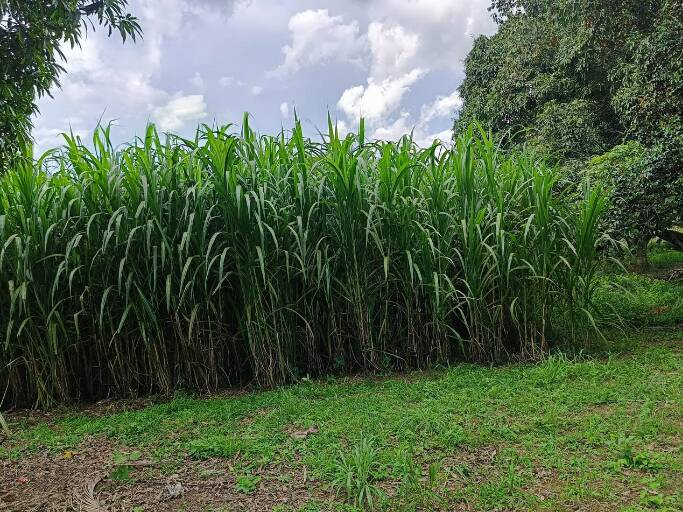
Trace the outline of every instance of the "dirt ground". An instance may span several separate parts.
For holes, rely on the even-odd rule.
[[[254,475],[261,479],[252,492],[237,492],[230,462],[224,459],[175,461],[171,464],[155,463],[143,456],[137,460],[123,462],[125,481],[118,481],[110,477],[117,469],[113,455],[119,448],[102,439],[89,439],[74,452],[31,454],[14,461],[0,460],[0,511],[98,512],[131,511],[139,512],[176,511],[256,511],[271,510],[278,505],[296,510],[312,500],[327,501],[334,497],[314,487],[315,483],[305,474],[286,467],[264,466]]]

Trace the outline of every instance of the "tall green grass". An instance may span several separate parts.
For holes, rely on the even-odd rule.
[[[589,190],[579,204],[557,191],[555,172],[525,154],[503,154],[487,134],[474,126],[451,146],[417,147],[408,136],[395,143],[366,141],[362,122],[358,133],[341,138],[332,124],[320,143],[305,139],[298,121],[292,131],[275,137],[257,136],[245,119],[239,135],[228,128],[201,127],[192,140],[160,135],[149,125],[144,137],[125,147],[113,148],[107,127],[98,130],[87,147],[78,137],[66,136],[66,146],[37,162],[20,164],[0,179],[0,392],[6,391],[5,403],[48,405],[71,400],[149,392],[169,392],[179,387],[204,390],[250,382],[271,386],[306,374],[423,367],[456,359],[494,362],[513,356],[539,358],[562,327],[564,336],[580,337],[591,323],[597,261],[597,221],[605,205],[601,194]]]

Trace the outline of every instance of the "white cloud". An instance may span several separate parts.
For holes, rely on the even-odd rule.
[[[452,129],[447,129],[435,132],[431,132],[423,125],[418,121],[418,123],[412,123],[410,114],[402,111],[398,118],[386,125],[382,125],[375,128],[371,133],[371,138],[381,140],[397,140],[405,135],[412,134],[414,142],[423,147],[429,146],[436,140],[447,143],[452,137]]]
[[[223,76],[218,79],[218,85],[223,88],[232,87],[244,87],[247,85],[243,81],[239,80],[232,76]]]
[[[81,48],[67,49],[67,73],[62,76],[62,90],[53,90],[56,99],[40,98],[41,113],[35,120],[37,142],[48,144],[61,129],[68,130],[66,119],[76,111],[82,120],[73,124],[74,130],[93,130],[98,120],[118,119],[117,142],[128,141],[141,132],[149,118],[186,130],[205,114],[225,122],[238,120],[242,109],[252,112],[260,128],[266,132],[280,129],[285,111],[291,120],[294,104],[309,126],[325,126],[325,111],[330,107],[338,111],[340,132],[357,128],[359,115],[365,115],[367,134],[389,138],[414,128],[415,140],[424,141],[435,135],[443,137],[460,107],[455,89],[462,76],[462,64],[476,34],[492,31],[487,0],[367,0],[351,2],[307,2],[305,7],[297,0],[129,0],[130,11],[140,18],[145,38],[122,45],[116,34],[109,38],[104,30],[90,31]],[[296,72],[315,66],[324,67],[315,83],[307,83]],[[444,96],[426,97],[422,89],[437,90]],[[280,78],[274,85],[264,80],[275,74]],[[225,48],[207,56],[205,48]],[[288,100],[286,110],[280,105],[284,97]]]
[[[62,139],[61,134],[65,132],[65,128],[50,128],[40,127],[42,128],[35,129],[33,134],[35,139],[35,144],[40,147],[53,147],[61,143]]]
[[[337,104],[350,120],[357,120],[363,116],[371,122],[382,118],[396,110],[399,106],[404,95],[412,84],[419,80],[425,73],[420,69],[415,69],[403,75],[398,77],[388,77],[379,82],[375,82],[373,78],[369,78],[367,86],[360,85],[345,90]]]
[[[338,120],[335,124],[339,137],[343,139],[350,131],[350,129],[346,122],[342,120]]]
[[[200,73],[199,72],[195,72],[194,76],[190,79],[190,83],[195,86],[195,87],[201,91],[205,90],[205,84],[203,79]]]
[[[390,132],[395,134],[407,120],[405,113],[391,123],[387,120],[401,105],[405,95],[413,85],[425,76],[426,71],[418,66],[411,66],[420,47],[420,36],[407,30],[401,25],[382,22],[373,22],[369,24],[367,37],[370,54],[370,71],[366,85],[358,85],[345,90],[338,101],[337,106],[346,116],[351,121],[357,122],[360,117],[365,117],[371,127],[375,127],[382,138],[386,138]]]
[[[375,0],[367,5],[371,21],[368,27],[369,73],[366,84],[346,88],[336,105],[351,122],[362,115],[367,119],[369,132],[376,138],[394,139],[413,130],[415,140],[420,144],[430,144],[433,139],[450,140],[452,131],[445,128],[463,105],[457,91],[445,96],[439,96],[422,106],[419,112],[406,106],[409,91],[434,70],[446,70],[452,73],[462,73],[464,59],[472,44],[475,34],[492,32],[496,28],[486,10],[491,0]]]
[[[61,145],[64,141],[62,133],[72,133],[76,136],[83,138],[87,137],[87,130],[80,127],[82,120],[77,117],[65,118],[66,126],[62,127],[41,127],[34,130],[33,134],[35,141],[35,145],[39,149],[38,153],[41,153],[48,148],[52,148]]]
[[[64,142],[62,134],[69,129],[59,128],[47,128],[43,127],[34,130],[33,134],[36,147],[41,149],[38,152],[37,156],[48,148],[52,148],[60,145]]]
[[[453,129],[446,129],[438,132],[425,134],[420,132],[416,133],[415,142],[419,145],[423,147],[427,147],[431,145],[434,141],[439,141],[443,143],[448,143],[452,140],[453,134]]]
[[[419,47],[406,66],[429,65],[432,69],[444,67],[462,71],[463,60],[471,46],[474,34],[483,33],[492,33],[495,29],[495,25],[487,11],[491,0],[376,0],[370,4],[370,16],[402,26],[408,33],[419,34],[420,42]]]
[[[180,128],[188,121],[196,121],[206,116],[206,105],[202,94],[195,95],[177,95],[162,106],[155,107],[152,112],[152,117],[157,123],[162,131],[176,130]]]
[[[72,47],[67,45],[62,49],[67,63],[67,68],[69,72],[74,74],[85,73],[90,73],[99,71],[103,66],[100,54],[100,45],[97,39],[91,37],[81,41],[81,45]]]
[[[410,132],[413,128],[410,123],[410,114],[407,112],[401,112],[400,116],[395,120],[387,125],[378,127],[372,132],[372,138],[382,140],[396,140]]]
[[[359,36],[359,24],[355,20],[346,24],[341,16],[330,16],[328,9],[319,9],[300,12],[291,17],[288,24],[292,43],[283,47],[284,61],[272,74],[281,76],[294,73],[305,67],[327,62],[333,60],[360,63],[360,55],[364,49],[364,39]]]
[[[421,146],[430,146],[435,139],[446,143],[452,139],[452,128],[435,131],[429,131],[430,122],[436,119],[447,119],[448,124],[462,105],[462,101],[456,90],[448,96],[439,96],[431,103],[422,105],[419,118],[414,123],[409,112],[402,111],[397,119],[382,123],[375,123],[371,132],[372,138],[383,140],[397,140],[402,136],[412,132],[414,141]]]
[[[280,105],[280,112],[282,117],[286,119],[287,118],[288,118],[290,114],[289,105],[287,102],[282,102]]]
[[[240,0],[186,0],[188,10],[194,14],[215,17],[217,13],[226,16],[232,13],[235,7],[235,4],[240,2]]]
[[[52,116],[41,115],[36,119],[34,132],[37,152],[45,150],[48,146],[60,142],[59,138],[54,138],[56,118],[61,118],[59,122],[66,131],[69,127],[64,125],[64,113],[76,111],[85,119],[84,124],[88,131],[93,130],[100,119],[105,122],[113,118],[125,118],[129,120],[136,115],[144,122],[153,106],[167,100],[170,94],[153,84],[152,77],[161,68],[162,46],[165,36],[178,33],[182,20],[184,2],[180,0],[137,0],[133,6],[144,27],[144,39],[138,39],[135,43],[128,41],[124,44],[114,35],[108,39],[105,30],[90,31],[79,47],[64,47],[66,72],[60,77],[61,89],[53,90],[53,94],[59,101],[46,97],[38,102],[42,112],[52,112]],[[81,126],[79,133],[84,133]]]
[[[159,99],[163,92],[151,85],[151,69],[148,62],[157,58],[149,55],[157,51],[153,48],[140,52],[139,61],[133,63],[117,62],[95,37],[90,37],[81,42],[81,48],[65,48],[66,64],[67,73],[60,78],[63,94],[70,100],[78,102],[82,108],[83,102],[93,100],[99,102],[104,98],[110,103],[119,106],[132,105],[135,109]]]
[[[420,46],[420,35],[408,31],[402,26],[397,24],[391,25],[380,22],[372,22],[368,28],[368,40],[372,59],[371,66],[371,75],[375,80],[398,75],[419,67],[412,62],[417,54]]]
[[[463,101],[456,89],[454,92],[447,96],[438,96],[431,104],[421,106],[420,122],[424,125],[437,118],[449,117],[453,117],[463,105]]]
[[[229,76],[224,76],[219,78],[218,82],[221,87],[225,87],[229,86],[233,84],[235,80],[233,77]]]
[[[70,79],[62,80],[61,89],[61,93],[63,93],[66,98],[76,101],[83,101],[97,96],[98,92],[95,86],[87,81],[72,76]]]

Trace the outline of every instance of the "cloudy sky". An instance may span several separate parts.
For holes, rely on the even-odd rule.
[[[412,130],[421,143],[446,136],[461,103],[456,90],[463,77],[463,60],[477,35],[496,30],[487,10],[488,0],[130,0],[130,10],[139,18],[145,35],[140,41],[123,45],[117,37],[107,38],[103,29],[89,35],[80,49],[70,50],[61,89],[54,89],[52,98],[40,99],[34,133],[39,151],[60,142],[59,133],[69,129],[86,136],[101,121],[116,120],[115,137],[118,142],[130,140],[151,120],[163,130],[191,134],[198,123],[239,123],[245,110],[253,114],[252,124],[262,133],[274,133],[292,126],[294,108],[302,120],[306,134],[312,136],[325,127],[327,110],[337,121],[341,130],[355,129],[361,115],[365,117],[369,133],[376,138],[392,139]]]

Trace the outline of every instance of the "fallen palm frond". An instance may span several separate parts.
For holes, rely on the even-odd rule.
[[[108,509],[96,498],[95,493],[96,486],[102,481],[102,476],[97,476],[91,479],[88,479],[82,487],[73,491],[70,507],[70,509],[76,512],[107,512]]]

